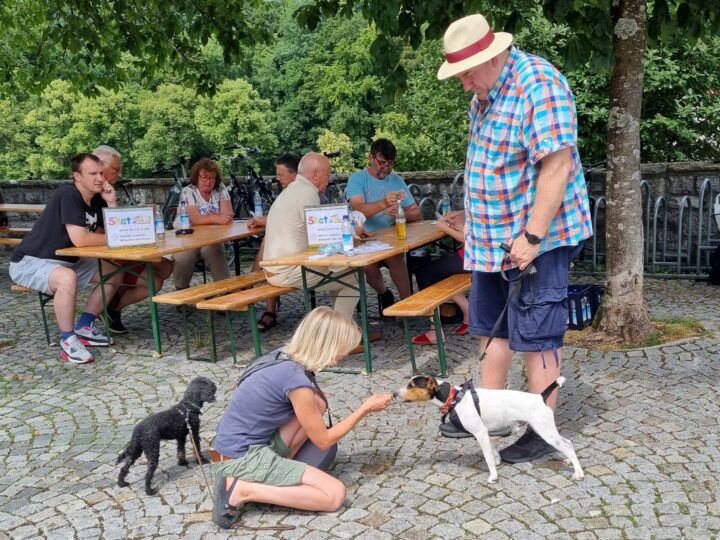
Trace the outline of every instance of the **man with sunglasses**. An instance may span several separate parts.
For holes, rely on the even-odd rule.
[[[419,221],[420,211],[403,178],[393,172],[397,150],[391,141],[381,138],[372,143],[368,158],[370,163],[367,168],[352,174],[349,178],[346,197],[353,209],[364,214],[367,219],[364,226],[366,231],[371,232],[394,224],[399,200],[404,208],[407,222]],[[409,275],[404,255],[397,255],[384,261],[402,299],[410,295]],[[378,293],[381,313],[383,309],[393,304],[395,300],[393,294],[385,285],[379,264],[373,264],[365,267],[367,282]]]

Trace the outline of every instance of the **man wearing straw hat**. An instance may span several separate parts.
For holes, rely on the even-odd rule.
[[[530,392],[540,392],[559,376],[562,357],[561,350],[568,317],[567,294],[569,262],[592,232],[589,203],[577,146],[576,110],[573,95],[565,78],[550,62],[512,46],[512,34],[492,31],[483,15],[469,15],[451,24],[444,35],[445,60],[438,72],[439,80],[456,77],[466,90],[474,93],[469,110],[470,124],[465,170],[465,204],[466,216],[465,269],[474,271],[470,299],[470,334],[481,336],[481,351],[485,349],[497,320],[502,318],[482,364],[482,387],[504,388],[513,350],[524,353]],[[522,437],[499,453],[505,462],[516,463],[534,460],[554,450],[529,427]],[[465,434],[444,424],[441,430],[445,436],[460,437]],[[502,242],[512,245],[508,261],[501,246]],[[531,262],[537,271],[518,276]],[[557,396],[555,392],[547,402],[554,408]]]

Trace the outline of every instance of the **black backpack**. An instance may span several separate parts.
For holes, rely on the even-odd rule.
[[[710,262],[711,266],[710,268],[709,279],[712,285],[720,285],[720,245],[715,250],[710,257]]]

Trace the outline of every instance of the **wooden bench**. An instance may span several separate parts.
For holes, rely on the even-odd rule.
[[[229,294],[265,282],[264,271],[257,271],[241,275],[163,294],[153,296],[152,301],[158,303],[179,306],[186,306],[190,308],[197,308],[197,304],[215,297]],[[211,339],[211,361],[217,361],[216,350],[214,324],[212,313],[208,313],[208,327]],[[183,328],[185,343],[186,357],[190,359],[188,320],[190,309],[183,311]]]
[[[297,288],[287,287],[280,287],[265,283],[252,288],[205,300],[197,303],[195,308],[212,311],[221,311],[226,313],[227,330],[234,362],[236,362],[236,351],[231,322],[233,312],[245,312],[252,334],[256,357],[262,356],[262,349],[259,332],[256,322],[256,313],[254,303],[295,291]]]
[[[17,246],[22,240],[22,238],[21,238],[0,237],[0,245],[15,246]]]
[[[49,329],[45,309],[45,305],[52,300],[53,300],[54,296],[50,295],[16,284],[12,284],[10,287],[11,292],[18,293],[34,293],[38,294],[46,340],[49,347],[51,344]]]
[[[413,374],[417,374],[414,351],[408,321],[408,317],[420,317],[433,316],[437,343],[439,361],[441,370],[440,376],[447,377],[447,369],[440,314],[440,306],[451,298],[467,291],[471,285],[471,273],[462,273],[453,275],[398,302],[382,311],[385,316],[403,317],[404,329],[409,350]]]
[[[152,300],[157,303],[161,303],[175,305],[187,305],[194,306],[199,302],[206,300],[213,297],[227,294],[244,288],[251,287],[257,284],[265,282],[264,271],[257,271],[229,278],[200,285],[159,295],[155,295]]]
[[[10,237],[22,238],[28,234],[33,228],[27,227],[0,227],[0,233],[4,234]]]

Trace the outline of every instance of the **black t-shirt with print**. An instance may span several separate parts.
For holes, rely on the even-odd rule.
[[[96,232],[97,228],[102,228],[102,209],[108,205],[98,193],[92,197],[90,205],[86,204],[80,192],[73,182],[59,185],[55,192],[29,234],[23,240],[12,253],[11,262],[18,262],[26,255],[44,259],[51,259],[72,262],[76,262],[79,257],[63,257],[55,254],[56,250],[73,246],[66,225],[75,225],[84,227],[90,232]]]

